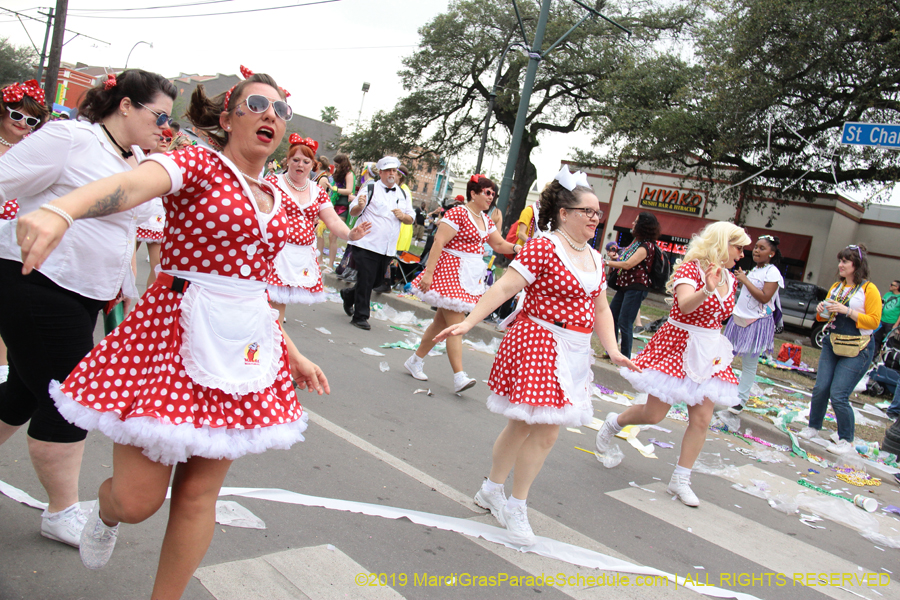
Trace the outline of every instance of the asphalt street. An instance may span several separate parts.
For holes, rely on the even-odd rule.
[[[699,594],[665,579],[644,579],[627,569],[600,571],[570,564],[557,545],[547,544],[551,558],[453,531],[498,523],[470,501],[490,467],[491,447],[505,420],[486,409],[487,379],[493,356],[466,348],[465,369],[480,383],[460,396],[452,393],[452,374],[446,356],[428,357],[425,367],[429,382],[412,380],[402,366],[410,351],[379,348],[411,335],[375,319],[368,333],[351,326],[339,303],[329,302],[311,307],[288,307],[286,329],[300,350],[324,368],[331,385],[331,396],[300,395],[311,418],[305,441],[288,450],[247,456],[235,462],[224,484],[231,488],[283,490],[294,493],[273,499],[228,496],[265,522],[265,530],[218,525],[211,547],[183,598],[202,600],[309,598],[695,598]],[[562,431],[529,495],[529,514],[535,534],[645,567],[763,599],[900,598],[900,589],[889,572],[900,574],[898,551],[863,538],[855,529],[831,518],[809,524],[731,486],[734,482],[766,481],[768,487],[794,496],[803,490],[794,482],[814,464],[784,454],[780,463],[764,464],[735,450],[748,445],[729,435],[710,432],[704,451],[735,467],[725,476],[694,473],[693,488],[702,501],[699,509],[686,508],[665,493],[686,423],[666,418],[660,425],[672,431],[641,431],[639,440],[646,445],[651,436],[675,448],[655,448],[656,459],[645,457],[623,440],[616,440],[626,459],[611,470],[580,448],[593,449],[594,430]],[[40,511],[0,495],[0,599],[111,600],[149,597],[168,507],[144,523],[122,527],[116,552],[105,569],[90,572],[82,567],[76,550],[39,536]],[[40,500],[46,500],[28,458],[22,431],[0,449],[0,479]],[[89,436],[81,474],[82,500],[94,500],[99,484],[111,474],[111,441],[94,432]],[[609,365],[599,364],[594,381],[620,392],[628,386]],[[742,423],[764,438],[784,445],[788,440],[777,430],[747,416]],[[882,504],[900,505],[898,487],[887,478],[871,495]],[[881,533],[900,540],[900,519],[877,515]],[[381,297],[399,310],[415,310],[421,319],[433,314],[423,305]],[[477,328],[469,338],[488,342],[496,335],[491,325]],[[594,405],[599,419],[621,406],[597,398]],[[370,505],[392,510],[393,519],[374,515]],[[547,586],[546,576],[566,576]],[[365,353],[366,348],[384,353],[383,358]],[[413,392],[430,388],[432,396]]]

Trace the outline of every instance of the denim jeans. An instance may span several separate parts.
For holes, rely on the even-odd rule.
[[[750,353],[746,354],[740,354],[742,362],[741,373],[738,389],[738,396],[740,400],[740,404],[744,406],[749,398],[752,387],[755,382],[758,366],[758,359],[761,353],[759,352],[754,354]]]
[[[849,402],[849,396],[868,368],[874,356],[875,346],[872,340],[855,358],[835,356],[831,346],[830,337],[826,337],[819,360],[817,374],[810,407],[809,426],[817,431],[821,429],[830,398],[837,422],[839,438],[850,442],[854,440],[855,418]]]
[[[885,411],[889,417],[897,418],[900,414],[900,382],[895,387],[895,391],[891,405]]]
[[[618,290],[610,304],[613,319],[622,354],[630,359],[633,342],[633,332],[634,322],[643,301],[649,293],[644,290]]]

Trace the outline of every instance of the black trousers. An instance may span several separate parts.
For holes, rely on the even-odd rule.
[[[390,262],[394,257],[377,253],[360,247],[353,247],[353,257],[357,271],[357,280],[355,286],[347,289],[344,293],[354,301],[354,313],[352,318],[355,322],[368,320],[370,313],[370,301],[372,293],[372,289],[384,281],[385,272]]]
[[[27,276],[21,275],[22,263],[0,259],[0,333],[8,348],[9,374],[7,382],[0,384],[0,420],[9,425],[20,426],[29,421],[28,435],[41,442],[70,443],[84,440],[87,432],[71,424],[60,415],[47,390],[52,379],[62,382],[94,346],[93,335],[98,314],[106,302],[85,297],[60,287],[35,270]]]

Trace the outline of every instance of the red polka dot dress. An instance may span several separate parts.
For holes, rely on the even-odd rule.
[[[429,290],[425,293],[417,287],[424,272],[412,281],[412,292],[419,298],[430,305],[461,313],[470,312],[483,294],[485,289],[486,266],[483,260],[485,242],[492,232],[496,231],[496,226],[484,213],[479,214],[486,230],[480,231],[473,220],[474,216],[463,204],[448,211],[441,221],[454,229],[457,233],[443,248],[434,272]]]
[[[589,274],[575,270],[562,247],[559,238],[552,234],[530,240],[510,265],[528,281],[522,311],[510,327],[499,348],[488,382],[492,392],[487,404],[491,411],[523,422],[576,426],[591,423],[594,413],[589,387],[593,377],[590,367],[593,362],[589,333],[571,333],[578,338],[576,345],[570,342],[568,329],[563,336],[533,319],[538,319],[546,323],[562,323],[592,330],[594,326],[595,300],[607,287],[600,254],[589,248],[598,272]]]
[[[706,397],[724,406],[733,406],[739,403],[737,392],[738,381],[729,365],[700,384],[685,373],[684,358],[690,333],[666,321],[632,362],[643,369],[641,374],[621,367],[620,372],[638,391],[647,393],[669,404],[685,403],[689,405],[701,404]],[[731,315],[735,305],[737,282],[732,275],[726,274],[730,287],[720,288],[728,290],[728,297],[722,298],[717,294],[706,298],[700,306],[689,314],[681,313],[676,295],[669,318],[677,322],[715,332],[720,332],[723,322]],[[697,289],[705,284],[705,277],[696,261],[680,264],[675,273],[673,285],[688,284]]]
[[[0,205],[0,220],[13,220],[17,215],[19,208],[19,206],[16,199],[12,199]]]
[[[288,237],[281,190],[270,186],[276,200],[271,214],[258,213],[239,171],[222,155],[194,146],[178,152],[150,157],[166,168],[172,180],[172,191],[163,198],[166,214],[166,232],[161,254],[161,274],[122,323],[79,363],[63,384],[53,383],[50,390],[63,417],[86,430],[98,429],[118,443],[142,447],[146,457],[164,464],[174,464],[195,456],[232,459],[271,448],[286,448],[303,439],[307,419],[293,389],[287,350],[276,313],[267,306],[265,284],[274,258]],[[226,381],[204,372],[218,350],[235,348],[231,335],[252,321],[268,335],[245,347],[239,340],[239,354],[229,359],[243,369],[255,369],[264,355],[268,357],[257,380]],[[234,298],[235,305],[208,300],[218,289]],[[201,335],[209,324],[223,332],[220,338]],[[187,281],[182,289],[172,275]]]
[[[311,180],[307,189],[299,193],[302,198],[308,194],[307,202],[300,204],[290,191],[288,182],[284,179],[286,175],[270,175],[266,179],[284,192],[285,201],[284,206],[288,221],[288,240],[283,249],[276,258],[267,280],[269,295],[272,301],[281,304],[312,304],[326,301],[326,295],[317,258],[315,231],[318,224],[320,211],[331,204],[327,193]]]
[[[158,244],[162,242],[165,226],[165,210],[163,206],[162,200],[157,198],[150,201],[152,214],[147,220],[137,227],[136,234],[137,241],[141,242]]]

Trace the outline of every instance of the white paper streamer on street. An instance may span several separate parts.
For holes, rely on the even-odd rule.
[[[255,529],[266,529],[265,522],[246,508],[234,501],[216,501],[216,522],[220,524],[236,527]]]
[[[529,552],[580,566],[608,571],[660,576],[664,577],[678,585],[710,597],[721,598],[733,598],[737,600],[761,600],[755,596],[706,585],[695,585],[680,577],[649,567],[638,565],[574,545],[539,536],[534,545],[524,548],[511,541],[505,529],[469,520],[412,510],[359,502],[311,496],[280,489],[263,489],[223,487],[219,496],[239,496],[299,505],[319,507],[393,519],[405,518],[416,524],[450,531],[504,545],[515,550]]]
[[[27,505],[31,507],[43,510],[47,508],[47,504],[43,502],[39,501],[32,497],[27,493],[0,480],[0,492],[16,501]]]

